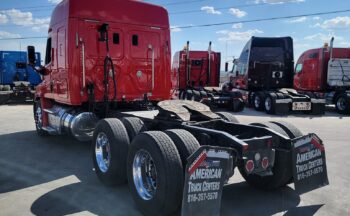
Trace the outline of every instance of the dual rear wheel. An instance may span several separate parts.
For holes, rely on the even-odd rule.
[[[93,162],[97,175],[102,182],[107,185],[116,185],[124,183],[128,180],[131,193],[139,209],[146,215],[170,215],[175,213],[179,210],[181,205],[184,175],[184,169],[187,163],[187,158],[198,149],[200,145],[194,136],[187,131],[179,129],[174,130],[160,131],[154,131],[142,132],[146,129],[143,123],[139,118],[123,118],[121,121],[117,119],[104,119],[99,122],[94,133],[93,144]]]

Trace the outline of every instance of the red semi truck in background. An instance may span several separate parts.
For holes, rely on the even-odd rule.
[[[91,145],[94,170],[100,181],[109,186],[129,182],[130,192],[141,212],[146,215],[172,215],[182,209],[182,215],[192,215],[196,212],[205,210],[206,214],[212,215],[220,211],[220,200],[223,184],[234,174],[234,170],[237,166],[240,172],[249,184],[264,189],[275,189],[294,182],[297,189],[312,190],[328,184],[323,143],[315,134],[304,135],[296,128],[287,123],[279,122],[257,123],[253,125],[240,124],[231,113],[214,113],[206,106],[198,102],[186,100],[170,100],[172,91],[170,57],[170,29],[168,13],[164,8],[140,1],[118,0],[87,0],[83,3],[79,0],[63,0],[53,11],[48,33],[45,65],[35,69],[43,76],[43,81],[36,89],[34,107],[34,118],[37,132],[39,136],[69,134],[81,141],[92,141]],[[304,154],[310,154],[317,150],[317,160],[322,160],[322,170],[309,177],[306,185],[295,171],[298,165],[294,159],[301,145]],[[155,118],[147,118],[140,113],[138,117],[124,111],[134,111],[127,104],[157,102],[157,112],[152,112]],[[192,191],[189,187],[192,180],[198,184],[214,182],[216,186],[212,191]],[[36,61],[35,48],[31,46],[28,50],[28,63],[34,67]],[[214,175],[208,175],[214,170]],[[211,208],[213,202],[217,204]]]
[[[335,104],[336,111],[342,114],[350,114],[350,48],[333,48],[333,43],[334,39],[332,37],[329,48],[327,43],[323,48],[312,49],[305,51],[299,58],[295,68],[294,85],[295,89],[302,93],[307,94],[313,97],[324,98],[327,104]]]
[[[286,114],[290,112],[303,112],[313,114],[324,114],[325,108],[325,104],[324,100],[304,94],[300,93],[293,89],[294,64],[293,49],[293,40],[289,37],[278,37],[274,38],[258,37],[252,37],[247,43],[243,49],[239,58],[234,60],[233,68],[231,72],[234,76],[233,85],[243,93],[248,100],[247,103],[259,111],[265,111],[270,114]],[[226,72],[228,67],[226,63]]]
[[[235,90],[231,91],[223,92],[220,86],[221,53],[212,51],[212,42],[209,43],[208,51],[196,51],[190,50],[189,41],[188,41],[184,49],[175,53],[173,58],[172,69],[172,80],[174,92],[180,99],[200,101],[212,107],[218,107],[227,108],[228,110],[237,112],[244,109],[244,105],[241,93]]]

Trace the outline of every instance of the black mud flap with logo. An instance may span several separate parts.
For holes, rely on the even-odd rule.
[[[222,192],[225,181],[228,177],[229,169],[232,169],[232,161],[236,159],[232,157],[232,150],[225,148],[206,146],[201,146],[196,152],[189,157],[185,172],[185,178],[183,196],[181,216],[219,216],[220,214]]]
[[[324,146],[321,139],[317,135],[313,134],[311,134],[292,140],[292,149],[293,171],[294,182],[296,191],[300,193],[305,193],[318,188],[325,186],[329,184],[327,173],[326,163],[325,152]]]

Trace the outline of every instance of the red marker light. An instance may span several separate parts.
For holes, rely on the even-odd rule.
[[[272,139],[268,139],[267,142],[266,142],[268,147],[272,147],[273,141],[272,143]]]
[[[245,167],[247,172],[250,173],[254,170],[254,164],[253,160],[248,160],[246,163]]]
[[[269,165],[269,161],[267,157],[264,157],[262,161],[262,167],[263,169],[267,169],[268,165]]]

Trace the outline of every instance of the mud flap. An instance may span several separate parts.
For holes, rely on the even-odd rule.
[[[275,113],[279,115],[287,115],[290,111],[290,105],[292,101],[291,99],[276,99],[274,104],[275,106]]]
[[[293,173],[295,188],[298,193],[305,193],[321,187],[325,186],[329,184],[327,172],[325,153],[325,149],[321,139],[317,135],[313,134],[310,134],[305,136],[297,138],[292,141],[292,151]]]
[[[189,157],[185,172],[185,178],[183,196],[181,216],[186,216],[219,216],[220,214],[222,192],[224,183],[232,166],[229,164],[229,160],[232,164],[232,153],[230,149],[217,147],[205,146],[201,146],[196,152]]]

